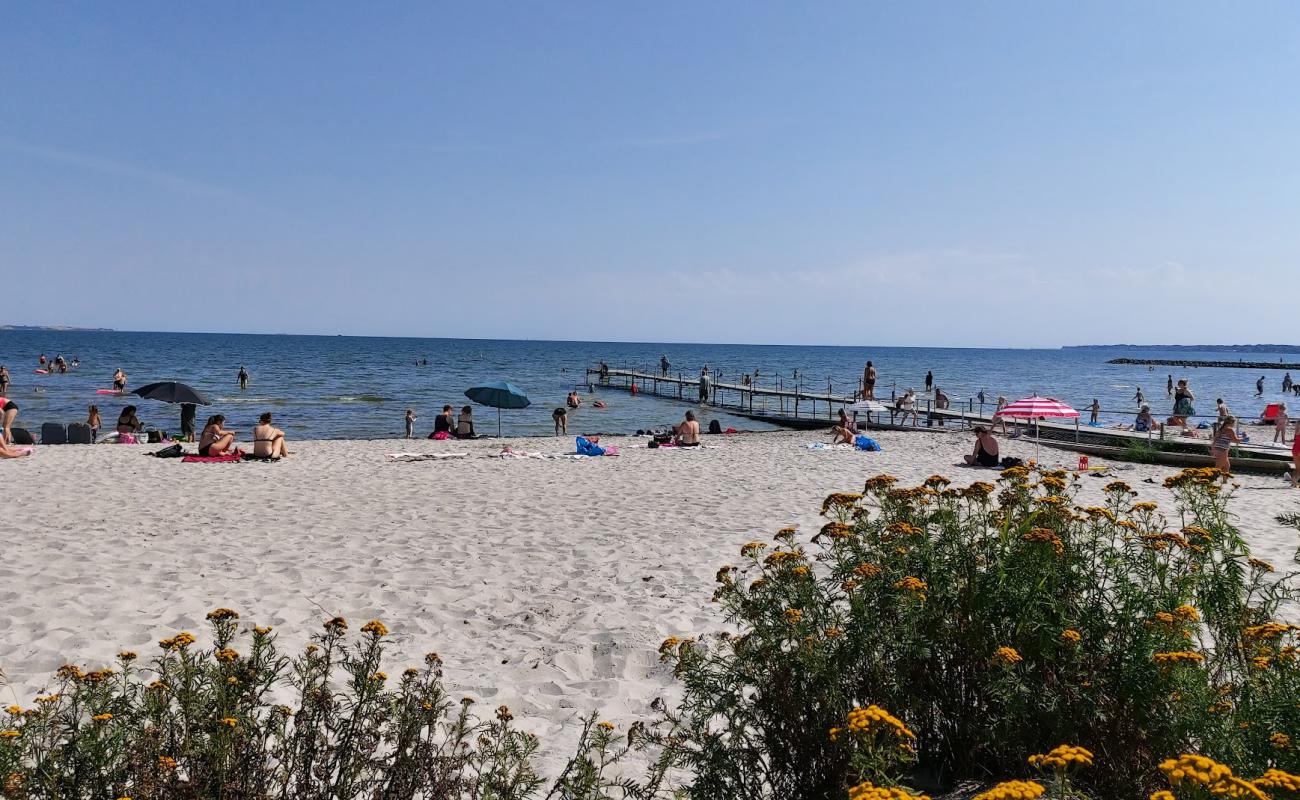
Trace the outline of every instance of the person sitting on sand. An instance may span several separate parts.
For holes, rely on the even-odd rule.
[[[198,455],[202,457],[212,457],[225,455],[234,450],[235,433],[226,430],[222,427],[225,420],[224,415],[217,414],[209,418],[200,436]]]
[[[453,426],[453,408],[449,404],[444,406],[440,414],[436,416],[433,431],[429,438],[435,438],[439,433],[443,433],[448,436],[452,436]]]
[[[122,411],[116,424],[116,432],[119,434],[134,434],[143,431],[145,425],[137,418],[137,407],[133,405],[128,405]]]
[[[564,407],[557,407],[553,412],[553,419],[555,430],[555,435],[567,434],[567,409]]]
[[[1287,412],[1287,407],[1285,403],[1280,403],[1278,409],[1277,415],[1274,422],[1275,428],[1274,443],[1280,441],[1282,445],[1287,445],[1287,427],[1289,423],[1289,418]]]
[[[471,439],[476,438],[473,422],[471,406],[465,405],[458,417],[455,434],[456,438],[463,439]]]
[[[832,444],[844,443],[849,444],[853,443],[857,433],[856,423],[851,419],[845,409],[841,408],[839,412],[839,423],[832,428],[833,437]]]
[[[1216,466],[1222,474],[1225,480],[1230,473],[1229,453],[1231,446],[1241,441],[1235,430],[1237,419],[1230,415],[1223,419],[1215,433],[1211,445],[1211,454],[1215,457]]]
[[[700,445],[700,428],[693,411],[687,410],[683,421],[674,427],[676,445],[686,447],[695,447]]]
[[[1136,432],[1149,432],[1153,430],[1154,424],[1149,405],[1143,405],[1135,419],[1133,430]]]
[[[35,450],[31,447],[20,447],[0,441],[0,458],[13,459],[32,455]]]
[[[289,456],[285,444],[285,435],[283,431],[272,426],[272,415],[269,411],[260,416],[259,423],[253,430],[253,455],[259,458],[277,458]]]
[[[963,457],[966,464],[971,466],[996,467],[1000,464],[998,442],[988,430],[982,426],[976,426],[974,430],[976,442],[973,452]]]

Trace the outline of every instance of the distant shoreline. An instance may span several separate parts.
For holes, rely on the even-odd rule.
[[[0,325],[0,331],[31,332],[116,332],[115,329],[108,328],[88,327],[66,326],[39,326],[17,325]]]
[[[1113,344],[1111,345],[1084,345],[1062,346],[1062,350],[1100,349],[1115,350],[1162,350],[1239,353],[1300,353],[1300,345],[1266,344],[1212,345],[1207,344],[1191,345],[1150,344],[1146,345],[1130,344]]]

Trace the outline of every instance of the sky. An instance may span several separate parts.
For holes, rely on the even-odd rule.
[[[945,346],[1050,346],[1089,343],[1295,343],[1300,242],[1300,4],[1292,2],[763,2],[285,2],[0,3],[0,323],[99,326],[121,329],[551,339]]]

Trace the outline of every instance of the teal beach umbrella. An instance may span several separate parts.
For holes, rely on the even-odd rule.
[[[522,389],[508,382],[502,381],[473,387],[465,391],[465,396],[476,403],[496,408],[498,412],[498,436],[501,437],[501,409],[521,409],[530,406],[531,402]]]

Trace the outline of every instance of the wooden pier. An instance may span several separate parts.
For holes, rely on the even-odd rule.
[[[1202,465],[1208,459],[1209,438],[1186,438],[1163,426],[1147,432],[1082,424],[1081,419],[1039,421],[993,420],[994,404],[952,400],[948,409],[934,409],[932,398],[917,395],[915,411],[899,411],[892,399],[877,400],[885,411],[855,415],[861,429],[953,431],[981,425],[1006,429],[1023,429],[1031,441],[1037,440],[1043,445],[1124,459],[1128,451],[1139,449],[1161,462],[1177,465]],[[708,405],[734,415],[784,427],[803,429],[827,428],[837,423],[839,409],[847,409],[860,399],[854,394],[836,394],[829,382],[826,391],[810,391],[801,384],[787,388],[781,381],[769,386],[711,380],[707,397],[701,397],[699,376],[670,375],[632,369],[587,368],[587,386],[618,389],[696,405]],[[1233,460],[1244,467],[1271,471],[1285,469],[1289,463],[1290,449],[1254,443],[1233,447]],[[913,425],[894,423],[901,416],[902,423],[912,416]],[[1132,412],[1110,412],[1109,416],[1118,413],[1131,418]]]

